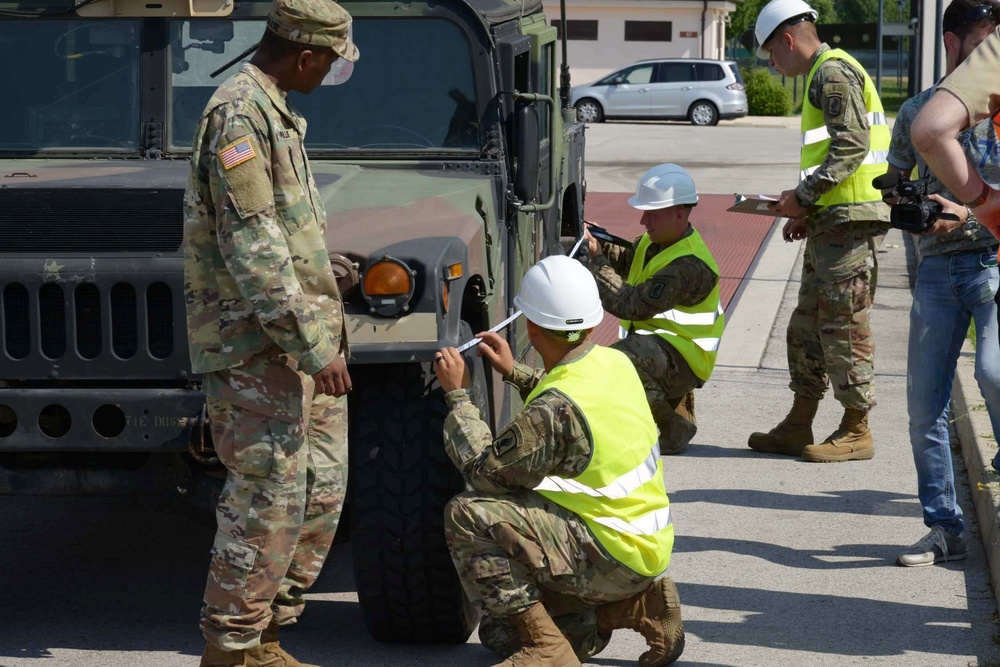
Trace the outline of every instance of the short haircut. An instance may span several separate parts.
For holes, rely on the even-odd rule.
[[[561,330],[554,330],[540,327],[545,335],[555,342],[557,342],[562,345],[566,345],[574,347],[586,341],[590,333],[589,329],[567,331]]]
[[[994,0],[952,0],[944,12],[943,16],[942,29],[944,33],[951,32],[963,40],[977,28],[991,28],[1000,23],[1000,4]]]

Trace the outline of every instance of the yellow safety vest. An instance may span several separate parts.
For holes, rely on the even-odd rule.
[[[621,327],[627,332],[631,330],[640,335],[659,335],[678,350],[693,372],[702,380],[708,380],[714,368],[725,321],[720,299],[719,282],[703,301],[693,306],[677,306],[643,321],[620,320]],[[673,261],[684,256],[692,255],[703,261],[718,275],[719,270],[715,261],[697,230],[692,229],[692,233],[661,251],[645,264],[647,250],[651,243],[648,233],[643,235],[638,242],[627,280],[628,284],[634,286],[646,281]]]
[[[823,207],[882,200],[881,192],[872,186],[872,179],[886,173],[891,135],[883,108],[875,86],[865,70],[852,56],[840,49],[832,49],[820,54],[807,77],[805,91],[809,90],[814,75],[822,64],[832,58],[845,60],[864,75],[864,88],[863,95],[870,127],[870,140],[869,151],[863,162],[853,174],[823,195],[816,203]],[[808,92],[804,98],[801,121],[802,143],[800,163],[800,181],[809,176],[823,163],[828,154],[831,138],[825,123],[822,110],[809,103]]]
[[[655,576],[664,571],[669,563],[674,537],[668,498],[665,491],[657,432],[642,385],[630,360],[621,351],[596,345],[580,359],[555,366],[527,396],[527,404],[545,391],[557,391],[577,406],[584,417],[586,430],[591,436],[592,454],[586,469],[575,478],[547,477],[534,490],[582,518],[601,545],[617,560],[642,576]]]

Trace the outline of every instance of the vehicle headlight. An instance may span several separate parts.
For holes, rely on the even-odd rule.
[[[364,273],[361,282],[362,294],[368,305],[371,313],[387,317],[399,316],[409,310],[409,304],[414,292],[414,278],[416,274],[404,261],[385,255],[381,259],[371,264]]]

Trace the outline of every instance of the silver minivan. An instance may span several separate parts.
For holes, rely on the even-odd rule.
[[[721,119],[739,118],[747,115],[748,107],[743,81],[736,62],[691,58],[643,60],[608,75],[593,83],[572,88],[572,101],[580,121],[596,123],[608,118],[641,118],[686,119],[696,125],[715,125]]]

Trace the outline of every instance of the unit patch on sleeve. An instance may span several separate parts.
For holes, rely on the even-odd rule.
[[[249,137],[245,137],[221,149],[219,156],[220,161],[225,169],[228,170],[235,166],[243,163],[257,156]]]
[[[516,422],[513,422],[497,437],[493,444],[494,455],[498,458],[502,458],[504,455],[518,447],[523,438],[520,428]]]

